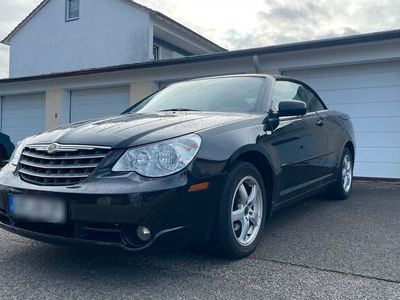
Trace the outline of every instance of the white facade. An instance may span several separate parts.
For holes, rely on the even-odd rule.
[[[79,0],[79,18],[68,21],[66,17],[66,0],[47,0],[40,6],[19,26],[3,41],[10,45],[10,77],[12,78],[73,71],[112,66],[145,62],[153,59],[153,39],[160,39],[171,45],[170,49],[164,45],[160,46],[161,59],[183,57],[182,53],[189,54],[201,54],[221,51],[222,49],[180,25],[165,21],[162,15],[127,0]]]
[[[10,77],[19,77],[70,71],[147,61],[151,59],[150,54],[152,34],[150,30],[150,18],[149,14],[121,1],[109,0],[80,0],[80,16],[77,20],[66,22],[65,15],[65,0],[51,0],[37,14],[10,39]]]

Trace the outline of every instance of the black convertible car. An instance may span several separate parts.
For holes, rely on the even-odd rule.
[[[355,144],[352,123],[346,114],[328,110],[316,92],[304,83],[290,78],[265,75],[241,75],[199,79],[174,84],[152,95],[130,108],[119,116],[70,124],[24,140],[16,149],[9,163],[0,173],[1,196],[0,201],[0,227],[20,235],[51,243],[78,243],[115,246],[134,251],[155,247],[185,245],[189,243],[205,243],[218,255],[234,258],[246,257],[255,249],[267,218],[278,209],[299,200],[323,192],[334,199],[346,199],[350,194],[355,153]]]

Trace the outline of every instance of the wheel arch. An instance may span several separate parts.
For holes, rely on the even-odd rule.
[[[249,147],[239,151],[232,156],[228,164],[228,167],[234,163],[240,161],[247,162],[251,164],[258,170],[262,177],[266,187],[267,195],[267,216],[271,215],[273,208],[274,198],[276,186],[276,178],[274,169],[272,164],[269,158],[262,152],[258,148]]]

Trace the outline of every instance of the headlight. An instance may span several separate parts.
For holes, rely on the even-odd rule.
[[[136,172],[141,175],[148,177],[161,177],[170,175],[178,172],[184,169],[191,163],[198,152],[201,144],[201,137],[195,134],[188,135],[161,142],[127,150],[117,162],[111,171],[128,172]]]
[[[17,166],[18,163],[21,155],[26,144],[24,139],[23,141],[18,142],[16,147],[14,151],[11,156],[9,161],[12,165]]]

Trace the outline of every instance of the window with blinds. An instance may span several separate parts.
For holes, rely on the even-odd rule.
[[[68,21],[75,20],[79,18],[79,7],[80,5],[79,0],[65,0],[67,1],[66,6],[66,20]]]

